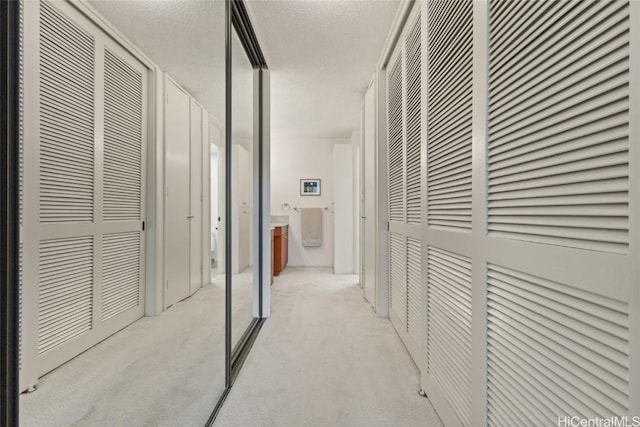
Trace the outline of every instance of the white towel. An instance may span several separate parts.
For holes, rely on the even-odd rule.
[[[301,229],[302,243],[304,247],[318,247],[322,245],[322,208],[301,208]]]

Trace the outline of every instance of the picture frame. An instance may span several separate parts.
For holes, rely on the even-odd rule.
[[[321,179],[300,179],[300,196],[321,196]]]

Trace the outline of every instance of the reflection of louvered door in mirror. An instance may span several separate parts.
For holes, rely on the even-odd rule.
[[[389,188],[388,208],[389,220],[389,253],[390,317],[394,325],[418,365],[422,357],[424,323],[422,319],[422,274],[420,226],[422,221],[421,124],[421,21],[418,7],[416,6],[390,60],[387,72],[388,149],[387,153]]]
[[[23,307],[22,347],[23,351],[21,387],[25,388],[35,383],[38,377],[65,362],[143,315],[144,247],[142,224],[144,219],[145,145],[147,129],[147,68],[100,31],[69,3],[25,2],[25,37],[33,35],[38,39],[25,42],[25,64],[37,64],[37,72],[25,73],[25,123],[25,140],[38,142],[25,150],[24,174],[38,179],[25,179]]]

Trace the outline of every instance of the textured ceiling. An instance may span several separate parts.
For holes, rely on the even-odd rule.
[[[152,60],[190,92],[207,110],[224,123],[224,60],[225,56],[224,25],[224,2],[203,0],[89,0],[90,4]]]
[[[364,94],[375,69],[400,1],[362,0],[249,0],[247,4],[259,40],[271,72],[272,133],[276,136],[285,135],[297,137],[330,138],[341,138],[350,137],[352,129],[357,126],[359,114]]]
[[[399,0],[250,0],[246,3],[271,72],[272,131],[274,135],[316,138],[348,138],[357,123],[363,97],[399,4]],[[203,0],[90,0],[91,4],[109,21],[164,70],[172,76],[222,122],[224,117],[224,2]]]

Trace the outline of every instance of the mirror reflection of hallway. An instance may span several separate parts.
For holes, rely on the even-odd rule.
[[[25,146],[22,168],[25,180],[21,195],[24,201],[23,264],[20,363],[20,421],[23,426],[110,425],[205,425],[225,387],[225,289],[211,284],[211,198],[220,199],[220,178],[212,191],[210,167],[219,173],[224,153],[211,165],[211,143],[220,146],[225,112],[225,2],[141,1],[114,2],[94,1],[24,1],[23,6],[24,73],[21,81]],[[218,235],[214,245],[217,259],[222,257],[223,236]]]

